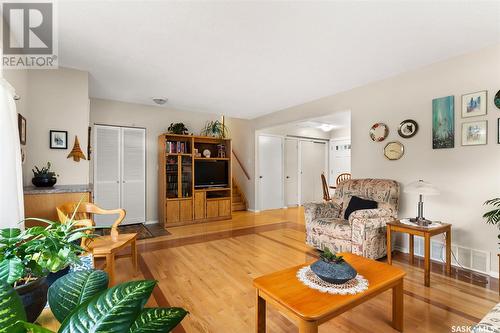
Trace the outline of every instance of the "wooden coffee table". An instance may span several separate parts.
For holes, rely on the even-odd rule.
[[[297,279],[296,275],[298,270],[308,264],[296,266],[282,271],[269,274],[255,279],[253,285],[257,289],[256,312],[256,333],[266,333],[266,303],[273,306],[297,324],[300,333],[317,333],[319,325],[372,298],[389,289],[393,289],[392,296],[392,325],[397,331],[403,332],[403,282],[405,273],[402,269],[383,263],[348,253],[341,253],[349,264],[353,266],[359,274],[365,277],[369,283],[369,288],[364,292],[353,295],[334,295],[317,291],[306,286]]]

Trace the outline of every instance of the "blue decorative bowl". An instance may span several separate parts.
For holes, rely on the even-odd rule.
[[[357,273],[355,269],[345,261],[338,264],[334,263],[330,263],[323,260],[318,260],[310,266],[311,270],[322,280],[334,284],[342,284],[356,277]]]

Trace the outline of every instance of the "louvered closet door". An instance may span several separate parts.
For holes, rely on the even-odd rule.
[[[126,210],[127,214],[124,223],[128,224],[135,223],[145,223],[145,129],[129,128],[122,128],[122,190],[121,194],[122,202],[122,207]]]
[[[121,200],[120,196],[121,182],[120,158],[121,144],[121,131],[120,127],[100,126],[95,125],[94,145],[95,149],[94,160],[94,202],[100,207],[107,209],[115,209],[121,207]],[[111,225],[117,217],[113,216],[100,216],[96,215],[94,218],[96,225]]]

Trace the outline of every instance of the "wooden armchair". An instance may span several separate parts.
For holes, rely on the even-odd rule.
[[[94,258],[106,258],[106,270],[109,276],[109,282],[110,286],[114,284],[115,272],[114,273],[115,258],[127,257],[131,258],[135,274],[137,271],[137,248],[136,243],[137,233],[119,234],[118,227],[125,217],[127,213],[122,209],[106,210],[99,207],[92,203],[83,203],[67,203],[57,207],[58,218],[62,224],[71,218],[76,209],[74,220],[80,221],[76,225],[83,226],[95,226],[93,219],[93,214],[104,215],[111,215],[118,214],[118,218],[114,222],[111,227],[111,232],[109,236],[101,236],[91,239],[82,240],[82,247],[92,254]],[[122,255],[117,255],[118,252],[129,245],[131,249],[130,254]]]

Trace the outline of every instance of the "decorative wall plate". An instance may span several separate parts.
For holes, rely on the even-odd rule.
[[[494,99],[494,103],[496,107],[500,109],[500,90],[495,94]]]
[[[388,136],[389,132],[389,130],[388,126],[383,123],[375,123],[371,128],[369,133],[372,140],[376,142],[380,142],[384,140]]]
[[[414,136],[417,132],[418,130],[418,126],[417,122],[411,119],[408,119],[401,122],[398,129],[398,134],[403,138],[410,138]]]
[[[401,158],[404,154],[404,148],[403,144],[397,141],[392,141],[387,144],[384,148],[384,155],[387,159],[392,160],[397,160]]]
[[[207,149],[206,148],[203,152],[203,156],[206,158],[210,158],[211,154],[211,151]]]

